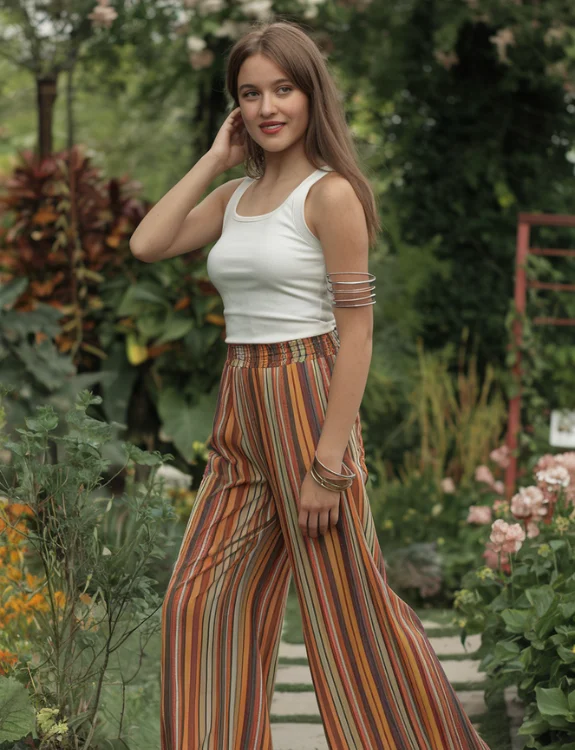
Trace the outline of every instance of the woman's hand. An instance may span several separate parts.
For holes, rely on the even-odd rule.
[[[316,482],[308,471],[303,481],[298,502],[298,524],[304,536],[316,538],[319,534],[324,535],[330,527],[334,527],[337,523],[339,518],[339,508],[341,493],[324,488]]]
[[[243,162],[247,155],[246,145],[247,141],[247,134],[241,113],[240,107],[236,107],[225,119],[208,153],[212,154],[221,164],[224,171],[233,167]]]

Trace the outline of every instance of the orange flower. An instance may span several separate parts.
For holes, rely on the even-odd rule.
[[[57,591],[54,593],[54,597],[56,604],[56,606],[60,608],[64,608],[66,604],[66,597],[63,591]]]

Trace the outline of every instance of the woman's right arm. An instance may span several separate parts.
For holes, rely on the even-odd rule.
[[[134,256],[143,262],[153,262],[166,259],[201,247],[217,238],[218,226],[221,234],[223,214],[222,190],[227,183],[210,192],[200,204],[196,205],[203,194],[215,178],[223,172],[219,163],[209,152],[202,156],[190,171],[155,204],[142,220],[130,238],[130,248]]]
[[[221,233],[225,208],[231,194],[241,179],[227,182],[214,189],[197,205],[199,199],[216,177],[242,161],[244,157],[245,130],[238,107],[226,118],[210,150],[202,156],[189,172],[157,202],[142,220],[130,238],[130,250],[135,257],[144,262],[156,262],[197,249],[217,239]]]

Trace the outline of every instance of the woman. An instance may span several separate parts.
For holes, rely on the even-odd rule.
[[[368,249],[379,227],[370,185],[360,172],[335,85],[317,47],[297,25],[280,21],[254,28],[235,44],[228,57],[227,87],[237,106],[225,120],[210,150],[150,211],[131,238],[132,253],[146,262],[162,260],[216,242],[208,255],[208,273],[223,298],[228,351],[221,379],[207,463],[163,606],[161,750],[271,750],[272,740],[269,716],[288,587],[293,573],[299,601],[310,668],[329,748],[359,750],[487,750],[462,709],[414,611],[389,588],[365,487],[367,477],[359,411],[370,364],[375,277],[368,273]],[[214,177],[244,161],[248,176],[222,184],[196,205]]]

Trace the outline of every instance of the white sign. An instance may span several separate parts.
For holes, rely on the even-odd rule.
[[[575,411],[563,410],[553,410],[551,414],[550,433],[550,437],[549,441],[552,446],[570,448],[575,448]]]

